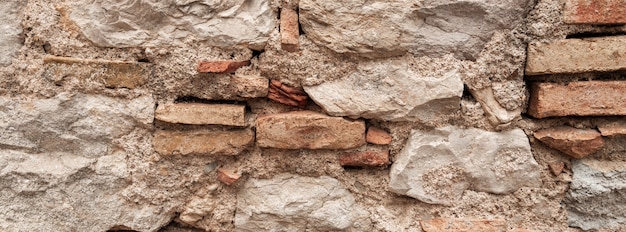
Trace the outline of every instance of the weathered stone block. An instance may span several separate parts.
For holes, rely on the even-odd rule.
[[[254,142],[254,132],[248,129],[243,130],[229,131],[207,131],[203,130],[191,131],[171,131],[159,130],[154,134],[153,145],[155,151],[162,155],[189,155],[193,154],[204,155],[237,155],[247,148],[250,144]]]
[[[286,149],[348,149],[358,147],[365,144],[365,124],[362,120],[354,121],[350,121],[340,117],[330,117],[319,113],[308,111],[298,111],[294,112],[262,116],[258,118],[256,122],[257,144],[261,147],[268,147]]]
[[[248,66],[250,63],[250,61],[203,61],[199,63],[197,70],[200,73],[233,73],[238,69],[244,66]]]
[[[297,52],[299,48],[299,29],[298,14],[295,10],[288,7],[281,8],[280,19],[281,49],[291,52]]]
[[[564,22],[572,24],[626,24],[626,3],[622,0],[566,0],[563,13]]]
[[[505,220],[499,219],[488,220],[484,219],[453,219],[435,218],[437,219],[420,220],[420,224],[424,232],[448,232],[452,231],[459,232],[470,232],[474,231],[489,232],[505,232],[507,227]]]
[[[209,78],[203,76],[199,76],[188,85],[183,86],[181,90],[181,96],[191,96],[204,99],[217,100],[245,100],[251,98],[265,97],[268,95],[269,81],[267,78],[256,75],[216,75]]]
[[[466,189],[499,194],[511,193],[522,187],[532,187],[540,185],[539,172],[539,167],[531,152],[530,145],[525,133],[520,129],[503,132],[490,132],[477,129],[462,129],[450,126],[427,132],[423,131],[413,130],[405,146],[391,167],[390,176],[390,190],[396,193],[409,196],[430,204],[450,204],[459,198]]]
[[[340,166],[359,167],[381,167],[385,166],[389,164],[389,151],[359,151],[357,152],[347,153],[342,155],[340,159]]]
[[[528,112],[532,116],[536,118],[541,118],[557,116],[597,116],[620,115],[626,115],[626,81],[586,81],[584,82],[574,82],[564,85],[556,83],[540,83],[536,82],[531,84],[530,97]]]
[[[48,79],[58,82],[63,82],[69,77],[74,77],[83,82],[97,81],[102,83],[105,87],[114,88],[136,88],[146,83],[152,74],[152,67],[149,63],[133,62],[127,62],[103,60],[86,59],[70,58],[66,57],[46,56],[44,60],[45,69],[44,76]]]
[[[601,135],[598,131],[591,129],[575,129],[577,128],[563,126],[561,127],[550,128],[536,131],[533,136],[550,147],[560,151],[574,158],[582,158],[591,154],[601,149],[605,143]]]
[[[211,124],[235,126],[245,126],[245,105],[213,104],[191,103],[178,103],[176,104],[164,104],[158,106],[155,112],[155,119],[166,122],[173,123],[200,125]]]
[[[6,66],[12,64],[12,59],[16,56],[18,51],[21,47],[23,42],[21,37],[22,29],[18,16],[21,9],[24,4],[24,1],[18,0],[5,0],[0,2],[0,28],[2,28],[2,33],[0,33],[0,66]]]
[[[531,43],[528,48],[528,54],[525,75],[536,75],[566,73],[578,73],[604,71],[609,71],[626,70],[626,36],[612,36],[608,37],[602,37],[579,39],[569,39],[561,40],[550,43]]]
[[[609,122],[598,125],[598,129],[602,135],[603,136],[609,137],[616,136],[622,136],[626,135],[626,122],[622,121],[612,121],[614,122]]]

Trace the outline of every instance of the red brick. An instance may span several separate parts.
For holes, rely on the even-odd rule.
[[[270,83],[268,98],[274,101],[281,103],[281,104],[303,108],[307,105],[308,101],[308,95],[302,90],[292,87],[286,85],[276,80],[271,80]]]
[[[423,231],[428,232],[474,232],[478,231],[483,232],[502,232],[506,231],[506,225],[504,220],[497,219],[493,220],[477,219],[450,219],[438,218],[436,219],[424,220],[420,220],[420,224]]]
[[[603,147],[605,143],[601,135],[598,131],[591,129],[581,129],[565,126],[550,128],[537,131],[534,133],[534,137],[550,147],[576,158],[583,158],[597,151]]]
[[[535,118],[541,118],[557,116],[598,116],[621,115],[626,115],[626,81],[587,81],[583,82],[572,82],[566,85],[555,83],[538,83],[536,82],[531,84],[530,99],[528,113]]]
[[[291,52],[297,52],[299,48],[299,32],[298,13],[294,10],[287,7],[281,8],[280,19],[281,49]]]
[[[246,66],[250,64],[250,61],[202,61],[204,62],[200,62],[199,67],[198,65],[197,71],[201,73],[233,73],[238,69],[241,67]]]
[[[248,129],[244,130],[226,131],[209,131],[205,130],[189,131],[172,131],[160,130],[156,131],[153,140],[153,146],[156,152],[162,155],[190,155],[194,154],[203,155],[236,155],[245,150],[248,146],[254,142],[254,132]]]
[[[378,167],[387,166],[389,163],[389,151],[361,151],[359,152],[347,153],[341,156],[340,161],[341,166],[360,167]]]
[[[230,185],[236,182],[241,176],[234,171],[236,170],[221,168],[217,170],[217,179],[221,182],[227,185]]]
[[[366,139],[368,143],[370,143],[380,145],[387,145],[391,143],[392,141],[392,137],[386,131],[376,127],[369,127],[367,132]]]
[[[626,1],[622,0],[568,0],[565,2],[564,13],[564,22],[571,24],[626,24]]]

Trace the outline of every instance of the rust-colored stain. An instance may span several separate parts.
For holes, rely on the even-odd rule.
[[[565,20],[567,23],[590,24],[626,24],[626,1],[622,0],[571,0],[568,7],[566,7]]]

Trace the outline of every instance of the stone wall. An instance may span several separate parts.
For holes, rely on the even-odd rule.
[[[0,231],[460,231],[626,231],[626,85],[626,6],[622,0],[390,0],[386,1],[240,0],[225,1],[69,0],[3,0],[0,7]]]

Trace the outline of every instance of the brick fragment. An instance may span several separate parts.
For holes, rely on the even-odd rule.
[[[307,105],[308,101],[308,95],[304,91],[284,84],[279,81],[275,80],[270,80],[270,87],[268,97],[270,99],[285,105],[293,106],[303,108]]]
[[[553,162],[548,164],[551,172],[556,176],[557,176],[562,173],[563,169],[564,171],[565,163],[561,161],[559,162]]]
[[[257,142],[258,146],[265,147],[287,149],[347,149],[359,147],[365,144],[365,123],[361,120],[353,121],[347,120],[341,117],[332,117],[319,113],[308,111],[298,111],[286,113],[268,115],[259,117],[256,122]]]
[[[602,25],[611,24],[626,24],[626,2],[623,0],[566,0],[563,13],[564,22],[570,24],[598,24]]]
[[[165,122],[198,125],[204,125],[208,124],[238,126],[245,126],[245,106],[241,105],[217,104],[187,103],[177,103],[175,104],[163,104],[158,106],[155,112],[155,119]]]
[[[583,158],[597,151],[603,147],[605,143],[600,133],[592,129],[581,129],[565,126],[557,127],[540,130],[535,132],[534,137],[550,147],[560,151],[574,158]]]
[[[201,61],[198,66],[197,71],[200,73],[233,73],[238,69],[241,67],[250,65],[250,61]]]
[[[256,75],[236,75],[216,75],[210,78],[200,76],[191,81],[188,85],[182,86],[181,91],[185,91],[181,93],[181,95],[197,97],[198,98],[214,100],[245,100],[252,98],[266,97],[268,94],[269,84],[269,80],[264,77]]]
[[[248,146],[254,142],[254,132],[248,129],[244,130],[228,131],[207,131],[203,130],[191,131],[168,131],[162,130],[155,132],[153,140],[153,146],[156,152],[162,155],[189,155],[193,154],[204,155],[236,155],[243,151]]]
[[[221,168],[217,170],[217,179],[221,182],[227,185],[231,185],[237,181],[241,176],[234,171],[236,170]]]
[[[45,71],[43,75],[47,78],[57,82],[63,82],[66,77],[77,77],[80,81],[87,82],[95,81],[103,83],[105,87],[112,88],[127,88],[131,89],[136,88],[144,84],[152,72],[152,65],[148,63],[138,62],[127,62],[106,60],[88,59],[83,59],[64,57],[48,56],[44,58]]]
[[[579,39],[567,39],[549,43],[531,43],[528,47],[528,53],[526,69],[526,75],[537,75],[567,73],[577,73],[603,71],[613,71],[626,70],[626,36],[611,36],[609,37],[602,37]]]
[[[622,136],[626,135],[626,122],[622,121],[613,121],[615,122],[610,122],[599,125],[598,126],[598,130],[601,132],[602,136],[610,137],[617,136]]]
[[[369,127],[367,131],[366,140],[369,143],[380,145],[387,145],[391,143],[392,141],[392,137],[386,131],[376,127]]]
[[[487,232],[502,232],[506,231],[506,224],[504,220],[498,219],[489,220],[481,219],[455,219],[435,218],[437,219],[421,220],[419,221],[423,231],[428,232],[472,232],[476,231]]]
[[[282,7],[280,15],[280,23],[281,45],[282,49],[290,52],[294,52],[298,51],[299,47],[299,32],[298,13],[293,9],[286,7]]]
[[[531,84],[530,99],[528,113],[535,118],[541,118],[557,116],[598,116],[621,115],[626,115],[626,81],[586,81],[584,82],[572,82],[566,85],[562,85],[557,83],[538,83],[536,82]]]
[[[378,167],[387,166],[389,163],[389,151],[358,151],[360,152],[355,152],[343,154],[340,159],[340,166],[359,167]]]

